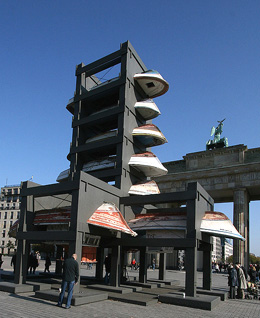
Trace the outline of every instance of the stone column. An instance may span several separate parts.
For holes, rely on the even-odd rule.
[[[249,262],[249,196],[246,188],[241,188],[234,190],[234,202],[233,221],[234,225],[239,232],[246,240],[245,242],[235,239],[233,246],[233,253],[234,263],[237,262],[241,263],[248,270]]]

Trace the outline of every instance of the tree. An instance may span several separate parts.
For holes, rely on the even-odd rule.
[[[6,246],[8,249],[8,256],[9,254],[11,249],[14,249],[15,247],[14,243],[10,240],[9,240],[6,245]]]
[[[249,258],[250,264],[259,264],[260,262],[260,257],[256,257],[254,254],[250,253],[250,257]]]
[[[227,258],[227,263],[233,263],[233,255],[232,255]]]

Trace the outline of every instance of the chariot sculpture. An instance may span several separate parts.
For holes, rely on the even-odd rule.
[[[228,147],[228,139],[225,137],[221,138],[221,134],[223,130],[223,123],[225,119],[222,120],[217,122],[219,123],[217,127],[215,129],[214,125],[211,130],[211,136],[215,135],[213,140],[208,140],[208,142],[206,144],[206,150],[211,150],[211,149]]]

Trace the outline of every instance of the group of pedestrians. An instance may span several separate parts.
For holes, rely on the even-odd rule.
[[[241,265],[242,264],[236,263],[234,267],[231,263],[228,270],[229,275],[228,278],[228,284],[230,288],[230,298],[233,299],[237,298],[242,299],[246,298],[245,297],[245,292],[248,288],[248,284],[247,280],[248,276],[246,269]],[[255,274],[250,273],[251,267],[249,271],[250,282],[256,281]]]
[[[214,272],[219,273],[226,272],[228,269],[229,264],[227,263],[222,263],[212,262],[212,271],[216,271]]]

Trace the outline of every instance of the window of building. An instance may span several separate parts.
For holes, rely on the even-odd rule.
[[[5,230],[6,226],[6,221],[4,221],[3,227]]]
[[[13,219],[13,211],[11,211],[10,218],[11,219]]]
[[[7,219],[7,212],[5,212],[4,219]]]
[[[5,241],[2,241],[2,246],[6,245],[5,244]]]
[[[3,238],[5,238],[6,232],[7,231],[3,230],[2,235]]]
[[[10,221],[10,228],[13,224],[13,221]]]
[[[20,211],[18,211],[17,214],[17,219],[19,219],[20,215]]]

